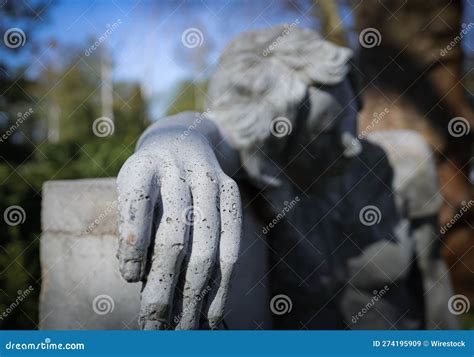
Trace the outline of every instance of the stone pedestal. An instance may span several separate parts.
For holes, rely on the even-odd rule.
[[[40,329],[137,329],[140,298],[141,283],[128,283],[120,276],[116,254],[118,245],[115,178],[110,179],[96,179],[55,181],[45,182],[43,189],[42,214],[42,232],[40,250],[42,273],[42,287],[40,299]],[[230,329],[253,329],[257,327],[270,329],[272,320],[269,305],[266,258],[267,250],[265,244],[254,232],[259,230],[251,217],[244,217],[245,221],[240,260],[236,269],[227,307],[226,322]]]
[[[115,179],[95,179],[90,180],[56,181],[46,182],[43,188],[42,217],[42,232],[40,248],[40,254],[42,270],[42,287],[40,299],[40,328],[45,329],[136,329],[139,309],[139,296],[141,284],[131,284],[124,281],[119,274],[116,254],[118,243],[116,236],[116,198]]]

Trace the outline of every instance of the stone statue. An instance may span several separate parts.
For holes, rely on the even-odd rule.
[[[243,33],[232,41],[222,55],[209,85],[207,110],[203,113],[187,112],[158,120],[140,138],[136,151],[123,166],[117,179],[119,198],[119,265],[122,276],[129,282],[142,281],[140,324],[143,329],[257,328],[253,326],[226,323],[230,310],[235,315],[252,314],[253,307],[271,312],[254,325],[278,329],[397,328],[422,328],[424,324],[423,286],[416,261],[415,244],[409,225],[395,199],[392,168],[385,152],[370,141],[356,139],[356,122],[359,104],[355,95],[350,62],[352,51],[325,41],[315,31],[284,26],[277,27]]]

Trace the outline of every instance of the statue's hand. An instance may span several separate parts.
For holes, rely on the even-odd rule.
[[[117,178],[119,198],[119,262],[121,275],[130,282],[144,281],[141,299],[140,322],[142,329],[161,329],[173,326],[184,329],[198,328],[201,312],[207,317],[210,327],[215,328],[222,318],[232,270],[238,256],[242,220],[240,195],[236,183],[223,172],[210,144],[200,134],[191,131],[183,140],[182,129],[173,128],[160,131],[155,137],[126,161]],[[182,306],[172,306],[177,304],[176,296],[181,295],[181,291],[174,293],[182,287]],[[177,287],[181,272],[184,277],[184,286]],[[178,318],[170,315],[176,310],[181,311]],[[212,290],[215,284],[209,280],[217,276],[216,289]],[[201,306],[202,301],[207,302],[206,306]]]

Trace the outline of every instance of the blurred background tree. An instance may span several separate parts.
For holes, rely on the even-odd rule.
[[[410,129],[419,131],[430,145],[437,165],[443,203],[438,216],[440,226],[445,226],[473,197],[473,191],[469,176],[472,170],[474,114],[467,98],[469,93],[464,69],[465,57],[460,43],[446,50],[448,44],[460,36],[467,24],[462,22],[464,8],[461,0],[450,0],[429,2],[421,0],[393,0],[383,3],[376,0],[368,0],[358,4],[356,11],[356,25],[357,33],[374,27],[380,34],[380,46],[373,48],[362,47],[360,57],[360,71],[364,77],[362,97],[366,106],[361,114],[360,127],[365,129],[370,123],[374,114],[388,108],[389,114],[376,130]],[[474,301],[474,289],[472,273],[474,269],[474,237],[472,228],[474,223],[473,213],[468,211],[446,235],[441,236],[440,250],[448,264],[456,292]],[[467,135],[456,137],[449,132],[449,122],[458,116],[470,123]],[[461,315],[466,327],[474,324],[474,313]]]
[[[31,284],[35,291],[23,303],[0,322],[0,326],[34,328],[36,321],[29,316],[36,316],[39,285],[36,280],[39,276],[38,252],[39,214],[27,218],[23,225],[13,226],[2,224],[0,228],[0,311],[5,311],[16,299],[19,291],[26,290]],[[24,46],[14,47],[0,46],[0,129],[2,134],[7,132],[27,110],[35,106],[35,99],[30,91],[35,84],[24,75],[26,67],[15,68],[11,63],[18,57],[24,55],[31,56],[38,51],[32,40],[32,31],[37,25],[38,16],[45,16],[47,1],[39,1],[33,8],[22,2],[8,2],[3,4],[0,19],[0,28],[2,35],[16,23],[21,22],[23,34],[19,33],[18,41],[25,41]],[[23,122],[21,130],[13,130],[6,140],[2,135],[1,148],[0,179],[0,210],[4,213],[7,207],[20,204],[27,211],[40,212],[40,196],[32,200],[37,191],[20,173],[27,162],[32,160],[35,149],[32,141],[37,115],[36,113]]]
[[[38,252],[39,244],[42,183],[52,179],[74,179],[92,177],[115,177],[123,163],[132,153],[138,136],[149,124],[146,103],[139,84],[132,82],[115,82],[103,73],[111,72],[113,66],[104,44],[89,56],[84,55],[84,47],[60,44],[52,38],[47,45],[52,54],[40,72],[31,77],[27,75],[27,68],[18,68],[2,60],[8,57],[13,63],[16,57],[28,56],[35,58],[38,42],[34,42],[31,32],[35,25],[45,22],[47,11],[52,5],[50,1],[36,2],[36,7],[30,8],[30,4],[9,0],[2,9],[2,20],[0,27],[3,34],[12,24],[21,22],[27,38],[25,46],[15,49],[1,47],[2,51],[8,52],[8,56],[2,56],[0,62],[0,129],[2,133],[12,133],[1,140],[0,183],[0,211],[4,212],[9,207],[15,205],[22,207],[26,213],[25,223],[13,227],[3,222],[0,228],[0,312],[6,311],[17,298],[20,292],[31,286],[35,290],[4,318],[0,319],[0,327],[31,329],[37,328],[37,311],[41,276]],[[93,132],[93,122],[106,112],[103,98],[108,95],[111,99],[108,111],[114,124],[113,135],[98,138]],[[18,119],[31,108],[33,114],[19,124]],[[44,21],[36,21],[39,15]]]

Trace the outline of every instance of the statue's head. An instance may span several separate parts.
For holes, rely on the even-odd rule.
[[[326,41],[315,31],[288,26],[276,26],[268,29],[246,32],[236,37],[223,52],[216,70],[209,83],[208,104],[210,114],[231,144],[240,151],[242,163],[251,177],[261,184],[278,184],[277,176],[281,168],[290,164],[309,169],[304,150],[310,155],[325,158],[342,154],[344,150],[344,135],[350,133],[355,134],[357,110],[357,102],[348,76],[352,51]]]

